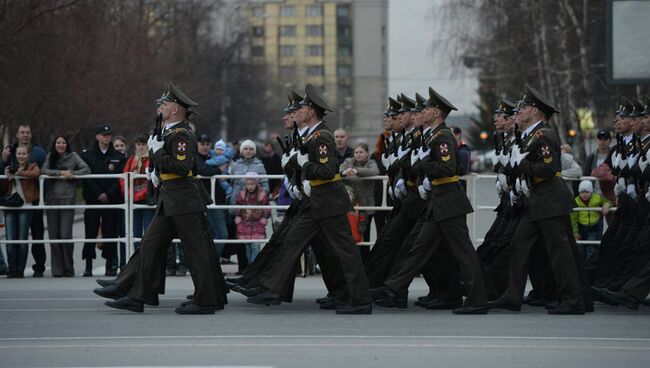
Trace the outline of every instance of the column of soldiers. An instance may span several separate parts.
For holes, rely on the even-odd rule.
[[[414,100],[403,94],[390,101],[384,117],[389,134],[381,137],[385,147],[381,159],[388,176],[388,192],[393,208],[364,266],[345,215],[353,208],[341,181],[332,131],[323,119],[331,108],[310,83],[303,94],[291,91],[282,121],[288,134],[279,141],[287,191],[293,200],[283,220],[265,247],[241,278],[224,280],[229,289],[246,295],[249,303],[269,306],[293,301],[296,264],[307,246],[311,246],[320,264],[328,294],[316,300],[321,309],[335,310],[337,314],[372,314],[372,304],[390,308],[407,308],[409,284],[421,273],[429,287],[429,294],[418,298],[415,304],[428,309],[450,309],[455,314],[485,314],[491,309],[520,310],[523,303],[547,308],[549,314],[582,314],[593,311],[592,293],[600,301],[635,309],[650,291],[650,237],[648,196],[650,131],[647,106],[634,99],[624,99],[615,121],[619,138],[609,161],[617,174],[618,211],[603,240],[602,255],[592,289],[571,230],[572,194],[561,178],[560,142],[548,123],[557,110],[544,96],[528,85],[517,103],[504,98],[495,112],[496,188],[500,199],[496,218],[477,251],[469,238],[466,217],[473,210],[461,183],[457,141],[444,120],[456,107],[431,87],[426,98],[416,92]],[[205,223],[200,214],[207,200],[176,212],[173,192],[193,189],[192,164],[191,136],[185,136],[182,124],[169,133],[163,135],[163,143],[150,142],[159,170],[151,179],[161,178],[162,193],[157,212],[158,225],[145,234],[140,252],[136,252],[116,281],[103,281],[96,294],[116,300],[106,304],[112,307],[141,312],[144,304],[158,305],[158,294],[164,293],[164,254],[159,250],[177,233],[196,246],[190,254],[190,268],[196,291],[176,311],[183,314],[213,313],[226,303],[223,277],[217,261],[210,263],[209,235],[201,225]],[[161,99],[168,123],[181,114],[187,114],[195,104],[173,85]],[[524,290],[529,276],[534,289],[525,298]],[[190,234],[184,226],[195,230]]]

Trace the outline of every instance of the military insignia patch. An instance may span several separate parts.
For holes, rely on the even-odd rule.
[[[447,161],[451,158],[448,145],[447,143],[442,143],[439,145],[439,149],[441,156],[442,161]]]
[[[327,146],[323,144],[322,143],[319,147],[319,156],[321,157],[325,157],[327,155],[328,151]]]
[[[543,132],[541,130],[537,130],[539,131],[536,131],[534,135],[536,138],[540,138],[544,136]]]
[[[552,162],[551,152],[550,148],[546,143],[539,148],[539,154],[543,159],[544,163],[548,164]]]
[[[115,168],[114,164],[110,163],[112,164],[109,164],[108,169],[110,171],[114,171],[115,169]]]
[[[185,153],[187,147],[187,143],[184,141],[182,140],[178,142],[177,146],[177,150],[179,154]]]
[[[317,131],[313,133],[313,137],[316,138],[320,137],[320,131]]]

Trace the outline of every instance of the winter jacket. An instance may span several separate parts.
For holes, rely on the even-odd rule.
[[[110,144],[106,153],[102,153],[99,147],[99,143],[96,142],[91,148],[81,154],[82,159],[88,164],[92,174],[116,174],[121,173],[126,159],[124,155],[119,152],[114,150],[112,143]],[[87,204],[103,204],[97,199],[103,192],[108,196],[109,204],[123,203],[123,198],[120,193],[120,187],[119,178],[98,178],[96,179],[86,179],[82,181],[83,197]]]
[[[140,167],[138,167],[138,158],[136,155],[132,155],[127,159],[122,172],[125,173],[129,173],[146,174],[146,170],[149,166],[150,158],[146,156],[141,157]],[[133,203],[146,203],[147,199],[148,181],[146,178],[137,178],[133,180]],[[120,192],[123,197],[124,194],[124,188],[125,186],[124,179],[120,179]]]
[[[572,226],[574,234],[578,234],[578,225],[587,226],[596,226],[600,222],[601,216],[601,211],[573,211],[571,215]],[[602,207],[606,204],[611,205],[609,201],[598,193],[593,193],[587,204],[583,202],[579,195],[575,197],[576,208]]]
[[[30,163],[26,170],[21,171],[19,175],[25,178],[9,180],[4,178],[2,181],[2,195],[10,194],[14,191],[14,187],[17,180],[19,181],[24,195],[23,199],[26,204],[33,203],[39,201],[39,195],[38,178],[41,174],[41,171],[36,163]]]
[[[237,239],[264,239],[266,236],[266,228],[267,220],[271,214],[269,209],[237,209],[235,212],[235,222],[237,225]],[[245,189],[239,192],[236,198],[236,205],[269,205],[269,200],[267,192],[258,184],[255,192],[249,192]]]
[[[55,176],[60,176],[61,171],[69,170],[76,176],[81,175],[90,174],[91,170],[84,160],[75,152],[66,152],[57,159],[56,167],[50,167],[50,157],[51,153],[48,153],[47,157],[41,169],[42,175]],[[47,179],[45,198],[45,203],[48,204],[52,202],[60,203],[61,200],[73,200],[78,182],[77,180],[53,179]]]
[[[348,185],[354,189],[358,204],[362,206],[372,206],[375,204],[374,193],[375,182],[371,180],[362,180],[352,179],[344,181],[346,185]],[[379,175],[379,169],[375,161],[371,159],[369,159],[363,162],[358,162],[353,158],[347,158],[340,167],[340,171],[341,173],[349,168],[357,169],[357,177],[363,177]],[[373,213],[373,211],[369,211],[368,213]]]
[[[260,175],[266,175],[266,171],[262,161],[255,157],[248,159],[242,157],[232,163],[229,169],[229,173],[232,175],[244,175],[249,172],[254,172]],[[238,193],[245,188],[245,179],[240,178],[238,179],[233,179],[232,185],[234,193]],[[268,193],[269,191],[269,184],[267,178],[259,179],[263,189]],[[230,201],[234,203],[234,200]]]

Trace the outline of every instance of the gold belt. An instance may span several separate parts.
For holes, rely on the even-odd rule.
[[[187,176],[181,176],[177,174],[173,173],[161,173],[160,176],[161,180],[164,181],[180,179],[188,177],[193,177],[193,174],[191,170],[190,171]]]
[[[533,179],[533,183],[536,184],[537,184],[549,178],[543,177],[534,177]],[[561,177],[561,171],[557,171],[555,175],[557,177]]]
[[[461,179],[460,178],[457,174],[456,176],[439,178],[431,180],[430,182],[432,186],[436,186],[450,183],[457,182]]]
[[[406,182],[406,186],[410,188],[412,188],[417,187],[417,183],[409,180]]]
[[[313,187],[319,186],[322,185],[329,183],[336,182],[342,179],[340,174],[336,174],[333,179],[327,179],[321,180],[323,179],[318,179],[310,180],[310,186]]]

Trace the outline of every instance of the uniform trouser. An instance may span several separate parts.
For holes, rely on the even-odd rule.
[[[37,210],[33,210],[32,217],[30,225],[32,240],[42,240],[44,237],[44,231],[43,212],[42,208]],[[32,267],[35,272],[43,272],[45,269],[46,254],[44,244],[42,243],[32,243],[31,248],[31,254],[34,259],[35,263]]]
[[[637,275],[631,278],[623,285],[622,289],[637,299],[637,300],[642,301],[647,297],[650,292],[650,260],[644,266]]]
[[[533,221],[529,218],[528,213],[525,213],[519,223],[512,240],[512,250],[510,263],[509,286],[502,298],[517,305],[521,305],[526,284],[526,277],[529,267],[532,246],[541,238],[544,242],[552,270],[556,281],[561,302],[575,308],[583,309],[585,305],[579,276],[570,243],[567,237],[566,221],[565,216],[560,216]]]
[[[350,225],[345,214],[319,219],[313,217],[311,208],[305,208],[285,237],[281,253],[276,256],[276,261],[272,269],[268,273],[262,285],[276,292],[287,283],[287,279],[295,277],[295,266],[307,243],[312,243],[312,249],[320,248],[327,249],[321,244],[314,244],[312,240],[319,237],[330,246],[335,256],[335,262],[339,264],[345,281],[347,293],[352,305],[369,303],[370,299],[367,281],[359,253],[351,232]]]
[[[121,209],[86,209],[84,212],[84,221],[86,238],[91,239],[97,238],[101,225],[102,234],[102,238],[117,238],[119,233],[118,221],[120,217]],[[106,243],[105,241],[101,256],[107,260],[114,260],[117,256],[117,250],[116,243]],[[84,244],[82,255],[82,259],[92,259],[96,258],[96,253],[95,249],[96,243],[90,242]],[[112,265],[115,267],[118,265]]]
[[[464,305],[471,306],[484,305],[488,302],[480,263],[470,239],[466,222],[466,216],[462,215],[440,221],[429,221],[421,220],[422,226],[412,246],[405,250],[404,256],[396,262],[390,276],[384,284],[401,296],[407,295],[408,288],[414,277],[418,275],[427,264],[436,251],[445,240],[449,246],[449,250],[457,262],[464,280],[467,297]],[[412,231],[417,231],[418,225]]]
[[[177,233],[185,248],[185,256],[189,267],[195,290],[194,302],[199,305],[214,305],[226,303],[225,284],[220,266],[214,264],[215,254],[208,231],[206,218],[204,212],[198,212],[173,216],[166,216],[160,213],[160,207],[142,240],[140,250],[140,266],[129,294],[132,298],[143,301],[149,301],[150,296],[156,292],[156,280],[160,275],[161,264],[164,260],[168,245]]]
[[[122,290],[128,291],[132,288],[139,270],[141,253],[140,255],[139,247],[131,256],[123,270],[118,275],[116,282],[116,286]],[[154,294],[164,294],[165,290],[165,264],[164,259],[159,260],[161,265],[160,270],[156,278],[152,282],[153,287],[151,288],[154,290],[151,296],[152,298]]]
[[[48,234],[50,239],[71,239],[75,209],[46,210],[48,229]],[[62,276],[65,274],[74,275],[73,252],[74,254],[74,243],[59,243],[50,245],[51,251],[51,271],[53,276]]]
[[[398,213],[385,225],[382,233],[375,243],[371,251],[366,267],[366,273],[370,288],[376,288],[382,286],[390,274],[398,254],[407,237],[414,227],[422,213],[417,217],[411,219],[407,215],[407,209],[402,207]]]

